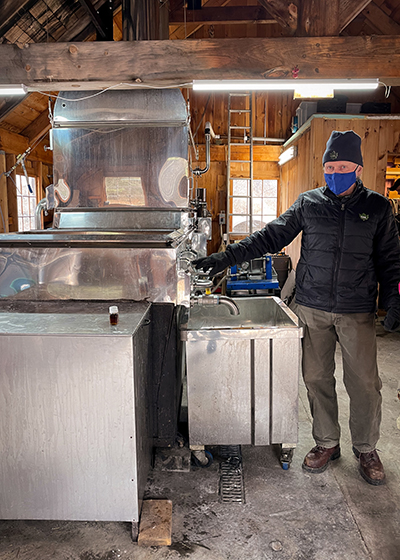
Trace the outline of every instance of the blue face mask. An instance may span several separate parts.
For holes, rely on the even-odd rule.
[[[356,171],[346,173],[336,173],[330,174],[324,173],[324,177],[327,185],[330,190],[337,196],[343,193],[349,189],[356,181]]]

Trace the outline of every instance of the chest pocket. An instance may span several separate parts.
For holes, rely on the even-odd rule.
[[[346,226],[346,234],[351,237],[351,242],[356,252],[358,243],[363,247],[367,245],[372,247],[373,240],[377,229],[377,220],[375,216],[365,212],[349,209],[347,212],[345,228]]]

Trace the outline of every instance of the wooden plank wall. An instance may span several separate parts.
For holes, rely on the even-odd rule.
[[[207,189],[208,206],[212,214],[213,220],[213,239],[209,243],[208,252],[217,251],[221,243],[221,229],[218,223],[218,213],[226,211],[227,189],[227,159],[228,151],[227,147],[228,125],[228,93],[201,93],[183,89],[183,95],[188,100],[191,111],[191,127],[199,153],[199,161],[192,161],[192,167],[204,168],[205,162],[204,130],[206,121],[210,122],[216,134],[221,135],[221,140],[212,140],[210,170],[199,178],[195,179],[195,187],[203,187]],[[295,112],[300,101],[293,99],[292,93],[258,92],[253,94],[253,135],[257,137],[280,138],[288,138],[291,134],[290,129],[292,116]],[[254,162],[253,171],[255,179],[279,179],[279,168],[277,163],[281,150],[280,144],[268,144],[256,143],[253,156]],[[237,177],[248,176],[248,164],[238,164],[233,165],[232,172]],[[239,151],[245,149],[237,146],[232,154],[232,159],[248,159]],[[224,226],[222,232],[226,232]]]
[[[253,97],[253,108],[254,126],[253,135],[257,137],[288,138],[291,133],[290,128],[292,118],[301,100],[293,100],[293,92],[254,92]],[[228,132],[228,93],[205,93],[184,89],[183,94],[191,109],[191,128],[195,136],[195,140],[200,143],[204,143],[204,126],[207,121],[211,123],[215,133],[221,135],[226,139]]]
[[[283,212],[290,207],[301,193],[311,189],[320,187],[325,184],[323,173],[322,158],[327,140],[333,130],[353,130],[362,137],[362,150],[364,165],[362,177],[365,186],[382,194],[385,194],[385,180],[388,154],[400,154],[400,117],[387,119],[383,118],[374,118],[352,119],[316,116],[312,120],[310,125],[303,135],[289,145],[297,145],[298,156],[281,167],[281,193],[279,213]],[[300,249],[301,237],[299,236],[286,248],[295,268],[300,255]]]
[[[194,184],[195,188],[205,188],[207,192],[207,197],[208,207],[212,215],[213,223],[213,231],[212,239],[209,243],[208,248],[209,253],[217,251],[222,241],[221,234],[221,229],[218,223],[218,216],[220,212],[226,211],[227,193],[227,155],[228,151],[226,145],[211,145],[211,157],[210,170],[200,177],[195,179]],[[277,163],[281,149],[279,145],[254,146],[254,179],[279,179],[279,168]],[[204,168],[205,164],[205,144],[199,146],[199,161],[192,161],[192,168],[197,167]],[[236,176],[248,176],[245,166],[249,164],[235,164],[238,166],[236,170]],[[239,145],[232,155],[236,159],[237,153],[242,149]],[[223,227],[223,234],[225,231],[225,227]]]
[[[278,210],[278,214],[280,214],[289,208],[301,193],[311,188],[312,181],[313,157],[313,152],[311,148],[312,143],[311,138],[311,128],[308,128],[302,136],[297,141],[292,144],[297,146],[297,157],[288,162],[281,167],[280,195]],[[290,256],[292,260],[292,264],[295,268],[300,254],[301,234],[287,247],[286,251]]]
[[[15,164],[17,155],[14,153],[9,153],[0,149],[0,175],[2,175],[0,182],[0,201],[5,223],[5,231],[2,220],[0,218],[0,233],[18,231],[18,218],[16,180],[16,174],[24,174],[20,165],[13,171],[9,177],[1,174],[10,171]],[[36,183],[36,196],[38,203],[45,195],[45,188],[52,183],[52,164],[48,162],[49,158],[47,155],[46,162],[28,159],[25,162],[26,169],[29,176],[35,177]]]

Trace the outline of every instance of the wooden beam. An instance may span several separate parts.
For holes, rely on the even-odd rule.
[[[7,99],[0,108],[0,122],[2,121],[9,116],[12,111],[18,107],[21,103],[27,99],[26,96],[13,96],[9,98],[7,98]]]
[[[371,3],[371,0],[328,0],[302,0],[299,10],[296,36],[335,36],[340,34],[351,21]],[[398,34],[393,31],[386,34]]]
[[[303,0],[300,6],[296,34],[298,36],[332,36],[339,35],[340,7],[341,0],[329,0],[329,3],[324,0]]]
[[[29,44],[23,50],[14,45],[0,44],[0,76],[3,83],[23,83],[32,89],[51,90],[96,90],[111,84],[129,83],[140,87],[190,84],[193,79],[261,79],[266,77],[291,78],[293,69],[298,66],[300,79],[321,78],[400,78],[400,36],[362,36],[356,37],[301,37],[217,39],[182,41],[88,42],[77,44],[51,43]]]
[[[18,206],[17,202],[16,179],[16,170],[11,172],[11,176],[7,178],[7,194],[8,208],[9,228],[9,232],[18,231]],[[15,154],[6,154],[6,169],[9,170],[15,165],[16,159]]]
[[[281,145],[253,145],[253,161],[264,162],[277,162],[282,151]],[[227,158],[227,145],[217,145],[211,144],[210,157],[211,162],[226,162]],[[231,147],[231,157],[233,160],[248,159],[248,153],[250,146],[248,145],[243,146],[233,144]],[[199,162],[206,162],[206,152],[204,144],[198,144]]]
[[[258,0],[259,2],[266,10],[281,26],[290,30],[294,33],[296,31],[297,27],[298,10],[296,1],[286,0]]]
[[[197,25],[192,25],[188,21],[186,25],[181,25],[171,26],[169,30],[169,38],[174,40],[185,39],[191,36],[203,27],[202,23]],[[229,4],[229,0],[203,0],[202,5],[202,9],[213,7],[223,7]],[[172,6],[172,11],[176,11],[173,8]]]
[[[33,167],[36,179],[36,199],[38,203],[45,195],[45,193],[43,189],[43,165],[41,161],[35,161]]]
[[[400,34],[400,25],[395,21],[385,12],[381,8],[374,3],[376,2],[371,2],[365,10],[364,8],[363,14],[376,31],[385,35],[389,34],[390,35]]]
[[[4,151],[0,150],[0,207],[2,216],[0,218],[0,233],[9,233],[8,214],[8,209],[7,186],[7,177],[3,174],[7,171],[6,164],[6,155]]]
[[[184,10],[175,11],[170,14],[169,25],[178,25],[198,23],[210,25],[227,24],[240,24],[257,23],[272,24],[277,23],[275,19],[272,19],[262,6],[258,5],[254,6],[238,6],[210,8],[203,8],[200,10],[186,10],[186,15]]]
[[[81,4],[86,11],[95,27],[97,31],[102,39],[106,39],[106,30],[103,28],[104,26],[102,19],[100,17],[98,11],[94,7],[91,0],[79,0]]]
[[[18,155],[24,153],[30,145],[30,143],[27,137],[0,128],[0,149],[8,153]],[[38,160],[49,164],[53,164],[53,156],[51,151],[44,150],[44,144],[42,141],[33,151],[29,153],[29,159],[37,161]]]
[[[162,3],[157,0],[127,0],[123,0],[122,5],[123,33],[123,40],[128,41],[155,40],[166,39],[168,36],[168,26],[164,27],[164,21],[162,11],[165,2]],[[166,31],[166,38],[164,35]]]
[[[361,13],[368,4],[370,4],[371,0],[341,0],[340,13],[340,18],[339,33],[343,31],[346,27],[351,22]]]
[[[33,144],[40,138],[50,130],[51,126],[49,119],[49,111],[47,110],[43,112],[21,132],[22,135],[27,137],[30,144]]]
[[[79,18],[79,21],[65,31],[58,39],[59,42],[76,41],[85,41],[91,34],[96,32],[93,24],[89,15],[83,12],[83,16]],[[98,1],[93,1],[94,7],[96,11],[99,11],[104,4],[106,0],[96,0]],[[114,12],[114,15],[120,9],[120,5]],[[118,4],[121,0],[115,0],[115,3]]]
[[[0,37],[2,37],[12,26],[16,24],[23,14],[28,10],[35,4],[37,0],[3,0],[0,4]]]
[[[275,179],[279,178],[279,166],[277,162],[259,162],[255,161],[253,164],[253,176],[259,179]],[[231,177],[240,178],[248,178],[250,173],[250,164],[244,163],[231,162],[230,171]]]

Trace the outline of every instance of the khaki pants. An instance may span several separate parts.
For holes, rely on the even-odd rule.
[[[378,441],[381,418],[381,405],[382,399],[380,391],[382,384],[378,374],[375,326],[374,313],[336,314],[314,309],[296,304],[294,310],[304,325],[302,369],[313,419],[313,436],[317,444],[327,448],[338,445],[340,437],[340,427],[338,421],[338,408],[334,374],[335,368],[335,353],[336,341],[340,344],[343,360],[344,383],[350,399],[350,418],[349,422],[353,446],[362,453],[374,450]]]

